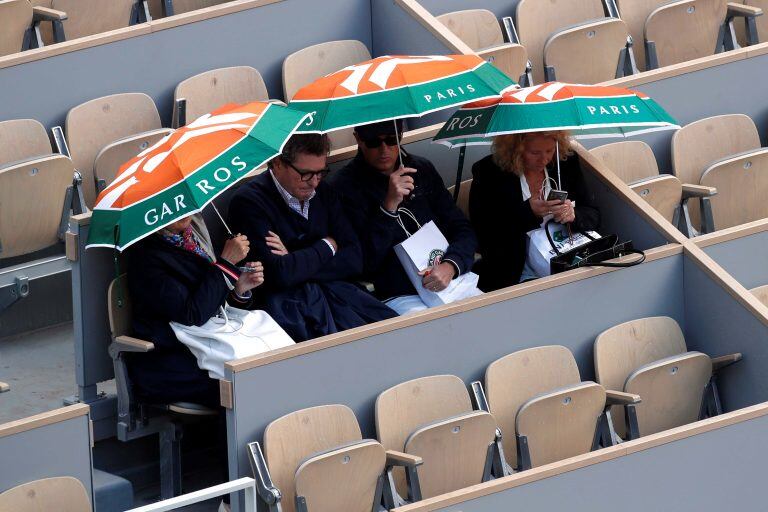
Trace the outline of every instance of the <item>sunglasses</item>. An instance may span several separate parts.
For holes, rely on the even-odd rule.
[[[308,182],[312,180],[316,176],[322,179],[330,173],[330,169],[326,168],[319,171],[312,171],[300,169],[296,167],[291,163],[284,159],[283,162],[296,172],[300,177],[301,182]]]
[[[394,135],[389,135],[382,138],[377,137],[369,138],[362,139],[362,141],[367,148],[371,149],[375,149],[380,147],[382,143],[383,143],[390,147],[398,145],[398,138]]]

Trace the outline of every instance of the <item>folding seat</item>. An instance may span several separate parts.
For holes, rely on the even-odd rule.
[[[707,212],[706,219],[711,219],[711,206],[708,199],[715,194],[717,190],[697,185],[683,185],[678,177],[667,174],[660,174],[653,150],[643,141],[623,141],[593,148],[590,152],[603,161],[607,167],[626,183],[669,221],[689,237],[699,232],[708,232],[713,230],[712,224],[695,227],[691,222],[688,203],[691,198],[698,198]]]
[[[377,398],[375,407],[376,427],[379,439],[385,448],[403,452],[422,458],[424,462],[418,471],[422,496],[426,498],[452,491],[489,480],[492,470],[499,476],[506,466],[497,433],[496,419],[486,411],[473,411],[469,393],[463,381],[454,375],[439,375],[420,378],[399,384],[381,393]],[[401,493],[406,489],[402,472],[395,472],[396,489]]]
[[[493,13],[483,8],[451,12],[436,17],[442,23],[480,56],[493,64],[514,80],[522,82],[528,62],[527,52],[523,46],[510,42],[505,42],[499,21]]]
[[[311,46],[298,51],[286,57],[283,63],[283,84],[285,101],[289,102],[298,90],[319,78],[349,66],[371,59],[371,55],[367,47],[362,42],[355,40],[340,40],[327,42]],[[356,145],[352,130],[340,130],[329,134],[332,148],[338,148]]]
[[[599,0],[520,0],[516,9],[516,26],[520,42],[526,49],[533,64],[533,76],[536,83],[555,80],[579,83],[592,84],[634,73],[632,53],[628,46],[628,29],[622,20],[606,16],[603,2]]]
[[[9,164],[18,162],[26,159],[49,155],[53,153],[49,137],[44,126],[36,120],[28,119],[15,119],[0,122],[0,168]]]
[[[261,75],[255,68],[248,66],[239,66],[211,70],[191,77],[178,84],[175,90],[174,99],[173,126],[178,127],[195,120],[201,116],[229,103],[243,104],[255,101],[265,101],[269,99],[265,83]]]
[[[176,15],[225,3],[232,0],[149,0],[149,9],[152,19],[157,19],[169,16]]]
[[[750,289],[751,294],[752,293],[764,304],[768,307],[768,285],[765,285]]]
[[[762,9],[764,15],[753,18],[745,18],[745,24],[735,23],[736,27],[736,31],[739,36],[739,43],[744,46],[758,43],[760,41],[755,38],[751,38],[750,28],[757,34],[768,35],[768,6],[768,0],[744,0],[743,4],[749,7]],[[743,3],[740,1],[730,3],[728,7],[733,7],[733,3]],[[754,26],[749,26],[754,22]]]
[[[467,218],[469,218],[469,197],[473,179],[468,179],[461,182],[461,184],[458,197],[456,201],[457,206],[458,206]],[[455,189],[455,186],[448,187],[448,191],[453,197]]]
[[[132,337],[131,316],[131,305],[126,274],[122,274],[111,282],[107,294],[107,309],[112,341],[108,348],[113,363],[117,396],[117,438],[121,441],[125,442],[159,433],[161,493],[163,499],[172,497],[181,493],[181,479],[180,442],[182,435],[181,419],[218,415],[216,411],[198,404],[186,402],[179,402],[168,404],[149,404],[138,401],[134,396],[126,362],[130,357],[154,350],[154,344],[148,341]]]
[[[421,465],[421,458],[386,450],[379,442],[362,438],[360,427],[352,410],[343,405],[326,405],[300,410],[286,415],[271,422],[264,431],[264,452],[258,442],[248,443],[248,453],[260,495],[269,507],[270,512],[281,510],[285,512],[378,512],[393,507],[391,480],[386,476],[394,466],[405,466],[409,471],[412,494],[419,498],[417,466]]]
[[[759,135],[754,122],[750,117],[742,114],[730,114],[710,117],[693,122],[676,131],[672,139],[671,156],[674,173],[686,187],[690,185],[703,185],[702,176],[711,164],[729,156],[761,148]],[[694,203],[689,205],[690,220],[694,226],[701,224],[700,218],[705,217],[705,225],[711,225],[714,221],[706,218],[707,212],[702,215],[698,204]],[[703,204],[712,200],[704,197]]]
[[[33,9],[28,0],[0,0],[0,56],[12,54],[29,49],[32,46],[33,36],[32,26],[33,22]]]
[[[45,511],[68,512],[92,512],[92,508],[87,491],[80,481],[72,477],[53,477],[30,482],[16,486],[0,494],[0,510],[18,512],[38,512]]]
[[[40,31],[45,44],[80,38],[126,27],[139,22],[147,21],[148,8],[145,0],[110,0],[106,3],[102,0],[32,0],[33,5],[52,9],[56,12],[62,13],[66,16],[60,20],[63,24],[52,28],[47,25],[42,26]]]
[[[83,192],[87,206],[91,207],[102,184],[97,184],[95,171],[97,158],[102,150],[111,144],[119,141],[129,147],[121,156],[138,154],[144,146],[169,133],[162,129],[160,117],[153,100],[144,93],[123,93],[100,98],[89,101],[71,109],[67,114],[65,124],[66,139],[72,159],[83,180]],[[116,169],[112,168],[107,173],[106,166],[102,164],[101,171],[105,177],[115,175]],[[113,146],[109,152],[118,151]]]
[[[758,13],[756,9],[729,3],[725,0],[616,0],[620,16],[628,25],[635,44],[635,54],[639,69],[647,70],[708,56],[733,48],[733,41],[731,20],[736,16],[742,16],[753,20]]]
[[[615,326],[602,332],[594,342],[594,362],[597,381],[609,388],[615,388],[642,396],[642,402],[627,410],[624,418],[616,407],[613,416],[615,429],[619,436],[633,439],[697,421],[706,416],[713,416],[722,412],[716,385],[716,375],[719,370],[741,359],[740,353],[714,358],[700,352],[688,351],[682,330],[676,321],[669,317],[662,316],[637,319]],[[628,429],[624,419],[635,417],[637,421],[630,421]]]
[[[582,382],[576,362],[570,350],[562,346],[542,346],[519,351],[498,359],[489,365],[485,374],[485,388],[487,392],[487,406],[497,419],[503,435],[503,448],[507,459],[517,461],[517,471],[524,470],[588,452],[597,447],[599,442],[612,445],[610,419],[602,413],[612,404],[633,404],[639,402],[639,397],[606,390],[600,385],[589,381]],[[473,388],[480,404],[486,400],[480,382],[474,382]]]

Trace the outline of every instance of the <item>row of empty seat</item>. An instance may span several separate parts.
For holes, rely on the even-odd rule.
[[[499,19],[489,10],[478,9],[450,12],[436,18],[480,55],[491,61],[513,78],[525,77],[527,63],[535,84],[554,80],[593,84],[642,71],[687,61],[738,47],[737,38],[744,44],[755,44],[758,40],[755,19],[762,14],[760,0],[744,3],[729,3],[725,0],[580,0],[520,0],[516,9],[515,23],[508,17],[502,21],[507,34],[506,43]],[[734,18],[741,18],[739,27],[749,27],[740,31],[741,37],[736,36]]]
[[[527,349],[507,355],[487,366],[484,383],[472,382],[472,394],[459,376],[443,375],[424,377],[399,384],[379,394],[374,404],[377,440],[364,439],[354,413],[345,405],[327,405],[296,411],[271,422],[264,432],[263,447],[256,441],[248,446],[256,481],[264,484],[260,496],[271,496],[271,510],[276,510],[279,501],[284,511],[363,511],[389,509],[405,502],[427,498],[500,477],[699,420],[721,412],[714,376],[718,370],[741,359],[740,353],[713,359],[709,355],[687,349],[683,333],[676,321],[668,316],[638,319],[610,328],[599,335],[594,343],[595,382],[582,381],[574,356],[566,347],[554,345]]]

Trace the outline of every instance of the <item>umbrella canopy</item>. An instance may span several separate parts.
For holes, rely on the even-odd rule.
[[[501,98],[468,104],[453,114],[438,133],[433,140],[451,147],[479,144],[491,144],[490,138],[500,135],[537,131],[570,130],[576,138],[625,137],[642,133],[679,128],[675,120],[654,101],[642,93],[622,88],[550,82],[536,86],[507,91]]]
[[[298,131],[323,133],[364,124],[402,118],[413,117],[479,100],[498,97],[502,91],[516,83],[499,70],[476,55],[438,55],[434,56],[383,56],[348,67],[319,79],[298,91],[288,106],[311,114],[310,120]]]
[[[113,247],[121,251],[146,236],[186,216],[201,211],[203,207],[229,187],[280,153],[285,143],[308,115],[279,105],[263,102],[254,102],[242,106],[228,105],[202,117],[169,135],[122,166],[116,178],[98,197],[93,210],[87,247]]]

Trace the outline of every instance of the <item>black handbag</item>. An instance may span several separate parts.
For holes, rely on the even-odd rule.
[[[552,238],[549,227],[551,220],[545,224],[545,231],[550,244],[557,255],[550,259],[550,272],[554,274],[581,267],[595,266],[614,267],[631,267],[641,263],[646,259],[643,251],[634,249],[631,241],[619,242],[617,235],[609,235],[599,238],[595,238],[585,232],[579,232],[589,239],[587,243],[563,253],[558,250]],[[606,262],[609,260],[630,254],[637,254],[641,257],[631,262]]]

